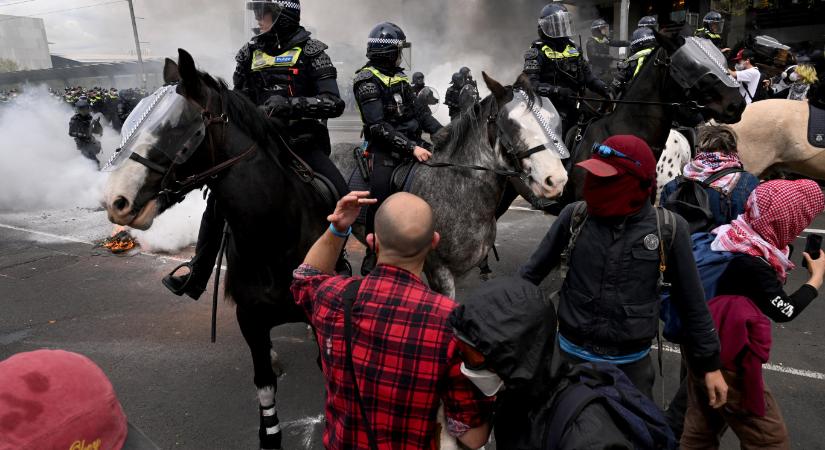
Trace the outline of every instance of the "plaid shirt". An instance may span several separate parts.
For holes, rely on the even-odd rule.
[[[460,362],[452,331],[447,324],[448,315],[456,305],[455,301],[429,290],[418,277],[407,271],[392,266],[380,265],[362,282],[353,309],[353,360],[361,395],[380,448],[396,450],[413,449],[434,449],[438,447],[436,420],[439,403],[443,402],[450,432],[456,436],[489,420],[494,400],[485,397],[460,372]],[[306,313],[315,330],[321,352],[327,392],[325,414],[324,447],[328,449],[369,449],[368,439],[347,367],[344,336],[343,291],[354,279],[325,275],[309,265],[303,265],[295,271],[292,292],[297,303]]]

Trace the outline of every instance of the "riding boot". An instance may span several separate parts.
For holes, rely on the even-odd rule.
[[[225,223],[223,215],[217,210],[214,198],[210,193],[205,211],[203,215],[194,257],[189,262],[179,265],[162,280],[163,284],[176,295],[180,296],[185,294],[196,300],[200,297],[205,290],[211,276],[220,247]],[[188,272],[182,275],[176,275],[183,268],[189,268]]]

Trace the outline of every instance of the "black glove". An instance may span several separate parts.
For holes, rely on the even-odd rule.
[[[289,117],[292,111],[292,105],[289,98],[279,95],[273,95],[266,100],[263,105],[263,108],[270,117]]]

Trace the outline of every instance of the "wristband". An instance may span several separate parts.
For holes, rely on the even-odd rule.
[[[343,233],[337,230],[331,222],[329,229],[330,232],[335,236],[341,238],[347,238],[351,235],[352,231],[352,227],[350,226],[347,230],[347,231]]]

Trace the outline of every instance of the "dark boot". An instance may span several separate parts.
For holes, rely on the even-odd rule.
[[[192,262],[182,264],[177,267],[165,277],[163,278],[162,283],[173,293],[178,296],[187,295],[197,301],[207,287],[193,281],[196,277],[193,276],[194,268]],[[190,270],[182,275],[176,275],[177,272],[184,267]]]

